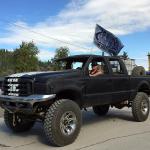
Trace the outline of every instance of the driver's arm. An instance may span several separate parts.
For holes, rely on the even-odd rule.
[[[90,76],[96,76],[104,74],[104,72],[101,66],[98,66],[97,70],[94,74],[90,74]]]

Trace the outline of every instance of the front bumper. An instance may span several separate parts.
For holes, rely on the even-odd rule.
[[[49,100],[55,98],[56,94],[52,94],[50,95],[32,95],[25,97],[18,97],[14,96],[0,95],[0,102],[4,102],[2,101],[7,102],[16,102],[29,103],[33,105],[33,104],[37,102],[41,102]]]
[[[0,106],[4,109],[6,109],[10,111],[14,111],[13,112],[18,110],[25,111],[33,111],[33,106],[35,103],[46,102],[46,101],[54,99],[56,96],[56,94],[53,94],[49,95],[32,95],[24,97],[10,96],[4,95],[0,95]]]

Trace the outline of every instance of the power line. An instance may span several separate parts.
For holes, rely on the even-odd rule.
[[[70,43],[67,41],[65,41],[52,37],[38,32],[27,28],[27,27],[22,26],[15,23],[11,24],[14,25],[18,27],[31,32],[37,34],[46,38],[54,40],[59,42],[64,43],[68,45],[72,45],[72,46],[84,49],[86,49],[90,50],[91,49],[87,48],[74,44]]]
[[[15,23],[10,23],[8,20],[1,19],[0,21],[2,22],[2,21],[3,20],[3,22],[6,22],[10,25],[13,25],[20,28],[31,32],[35,34],[37,34],[46,38],[51,39],[58,42],[67,44],[68,45],[69,45],[83,49],[90,50],[92,49],[88,48],[75,44],[71,43],[70,42],[61,40],[47,35],[42,33],[40,33],[36,31],[30,29],[21,25],[19,25]]]

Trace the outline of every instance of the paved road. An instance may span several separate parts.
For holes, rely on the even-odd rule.
[[[39,150],[67,150],[130,150],[128,149],[137,150],[150,150],[150,118],[145,122],[140,123],[134,122],[131,113],[128,109],[120,110],[112,109],[106,117],[98,117],[90,111],[88,112],[83,112],[83,124],[81,132],[77,140],[72,144],[68,146],[60,148],[53,147],[48,144],[45,139],[42,128],[41,124],[37,123],[31,131],[24,133],[20,134],[16,134],[12,133],[9,129],[7,129],[1,117],[0,122],[0,150],[27,150],[25,149],[32,150],[34,149]]]

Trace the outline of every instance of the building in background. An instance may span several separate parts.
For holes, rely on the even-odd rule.
[[[132,73],[133,68],[137,66],[135,63],[135,59],[134,59],[126,58],[128,59],[123,59],[123,60],[125,64],[129,75],[133,74]]]
[[[145,72],[147,73],[145,74],[150,75],[150,53],[148,53],[147,57],[148,55],[148,71]]]
[[[148,72],[150,72],[150,53],[148,53],[147,57],[148,55]]]
[[[126,59],[124,56],[120,56],[120,57],[123,61],[127,69],[129,75],[133,74],[132,73],[133,68],[137,66],[135,62],[135,59],[131,59],[127,57]]]

